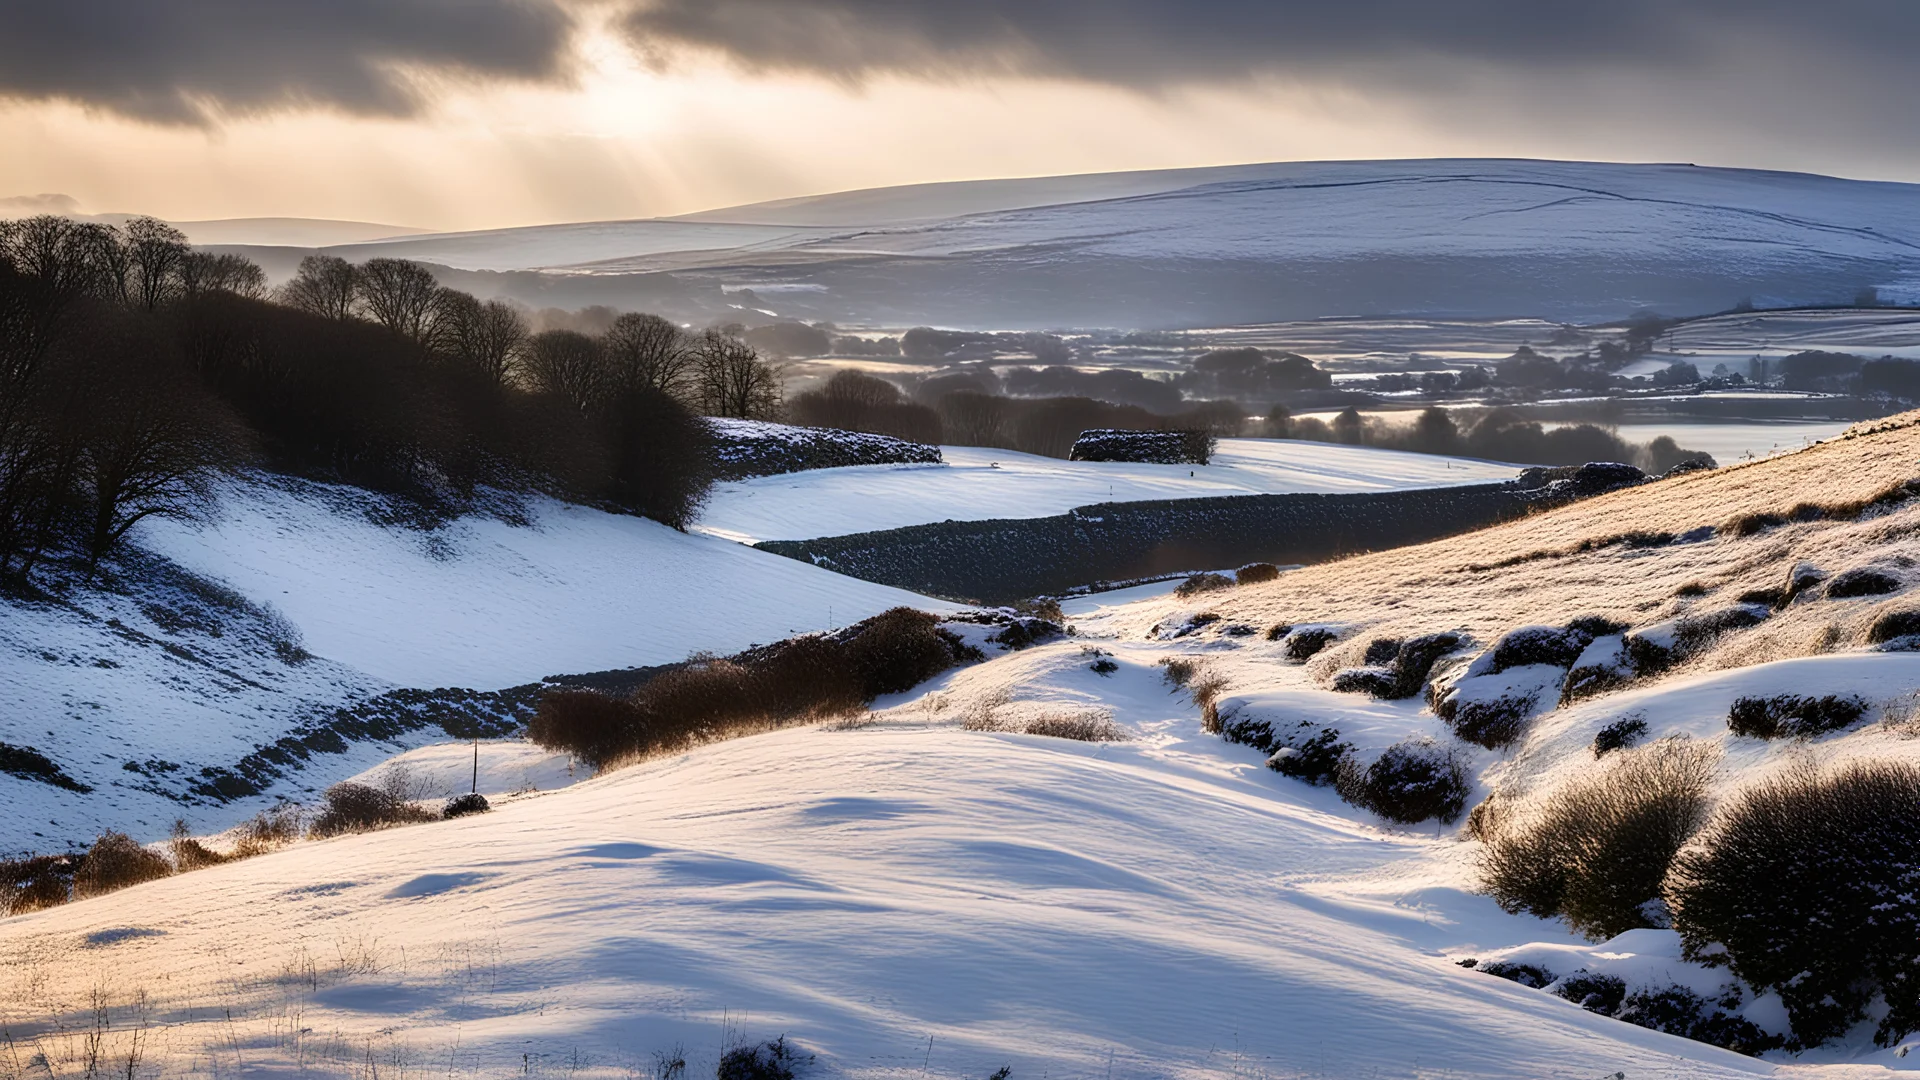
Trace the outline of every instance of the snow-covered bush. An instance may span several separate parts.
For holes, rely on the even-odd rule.
[[[1458,819],[1464,810],[1469,787],[1465,770],[1453,751],[1429,740],[1409,740],[1390,747],[1368,766],[1358,766],[1351,755],[1342,756],[1334,781],[1337,792],[1348,802],[1399,824],[1412,824],[1434,819],[1449,823]]]
[[[1464,646],[1467,640],[1456,632],[1424,635],[1404,641],[1396,639],[1378,639],[1370,644],[1364,656],[1370,667],[1346,669],[1335,674],[1332,688],[1344,692],[1364,692],[1378,699],[1404,699],[1421,693],[1434,666],[1440,659]]]
[[[1676,853],[1705,822],[1715,757],[1712,747],[1668,740],[1616,755],[1597,774],[1571,781],[1530,812],[1492,826],[1482,856],[1482,886],[1505,911],[1563,918],[1576,930],[1595,940],[1659,923],[1647,905],[1656,899]]]
[[[1782,693],[1771,697],[1742,696],[1734,701],[1729,711],[1728,728],[1735,735],[1764,739],[1787,738],[1809,738],[1844,728],[1858,721],[1867,710],[1868,702],[1856,695],[1828,695],[1813,697]]]
[[[725,481],[814,469],[855,465],[937,463],[943,460],[938,447],[877,434],[734,419],[708,418],[705,422],[711,430],[716,475]]]
[[[1805,766],[1750,788],[1738,795],[1676,860],[1664,891],[1689,959],[1725,965],[1752,988],[1778,992],[1789,1014],[1796,1047],[1815,1046],[1837,1037],[1866,1017],[1876,992],[1885,1002],[1875,1034],[1876,1044],[1891,1047],[1920,1024],[1920,841],[1920,767],[1890,762],[1856,762],[1823,772]]]
[[[1203,430],[1148,431],[1109,429],[1090,429],[1081,432],[1071,448],[1069,459],[1075,461],[1174,464],[1206,464],[1211,458],[1216,442],[1214,436]]]
[[[1338,632],[1331,627],[1292,627],[1284,638],[1283,652],[1287,660],[1303,664],[1338,638]]]

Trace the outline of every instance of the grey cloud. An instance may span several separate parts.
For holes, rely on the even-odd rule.
[[[147,120],[202,124],[225,114],[296,108],[330,108],[369,115],[408,115],[421,105],[419,94],[397,67],[416,66],[478,77],[543,80],[564,77],[571,18],[558,0],[28,0],[0,5],[0,98],[71,101]]]
[[[1712,60],[1730,44],[1765,39],[1831,59],[1892,64],[1920,32],[1920,6],[1897,0],[1616,0],[1604,3],[1521,0],[964,0],[641,0],[626,17],[626,30],[643,50],[657,54],[688,45],[718,50],[751,67],[806,70],[848,79],[879,72],[946,75],[997,69],[1126,85],[1217,80],[1366,63],[1427,67],[1452,60],[1513,69],[1637,69]]]

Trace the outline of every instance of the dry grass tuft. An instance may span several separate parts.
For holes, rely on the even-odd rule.
[[[1655,898],[1678,851],[1705,824],[1717,750],[1682,740],[1665,740],[1642,748],[1616,751],[1598,773],[1570,782],[1525,815],[1510,809],[1492,812],[1476,826],[1486,844],[1481,867],[1483,888],[1508,912],[1528,912],[1544,918],[1564,917],[1576,931],[1599,941],[1630,929],[1660,925],[1647,906]]]

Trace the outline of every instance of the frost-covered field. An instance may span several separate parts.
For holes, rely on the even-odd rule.
[[[808,539],[941,521],[1050,516],[1093,503],[1290,492],[1357,492],[1445,486],[1506,480],[1517,474],[1518,466],[1369,448],[1287,440],[1224,439],[1209,466],[1074,462],[991,448],[943,447],[944,464],[826,469],[720,484],[695,530],[748,543],[780,539]]]

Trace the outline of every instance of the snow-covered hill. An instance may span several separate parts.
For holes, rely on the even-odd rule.
[[[378,254],[420,259],[464,270],[541,270],[540,289],[607,296],[618,282],[581,280],[667,272],[698,286],[753,290],[760,306],[784,315],[897,325],[1193,327],[1346,314],[1400,312],[1472,316],[1535,315],[1558,319],[1614,318],[1649,305],[1674,314],[1726,309],[1744,297],[1762,305],[1848,302],[1865,287],[1893,299],[1920,298],[1920,187],[1797,174],[1668,165],[1491,160],[1294,163],[916,186],[787,200],[676,219],[574,224],[396,239],[340,250],[356,259]]]
[[[655,523],[546,500],[525,504],[521,523],[472,515],[427,532],[378,522],[384,504],[354,489],[265,477],[228,485],[220,494],[218,516],[204,527],[152,520],[139,531],[141,554],[114,588],[73,587],[42,602],[0,602],[0,743],[33,750],[62,770],[69,786],[0,770],[0,853],[63,848],[111,827],[156,839],[180,816],[203,830],[220,830],[281,797],[301,799],[408,746],[445,738],[436,709],[479,717],[483,730],[507,730],[532,696],[489,694],[559,674],[677,662],[696,652],[732,653],[756,643],[843,626],[901,604],[945,612],[951,605],[842,576],[715,538],[682,534]],[[424,698],[408,692],[457,688]]]

